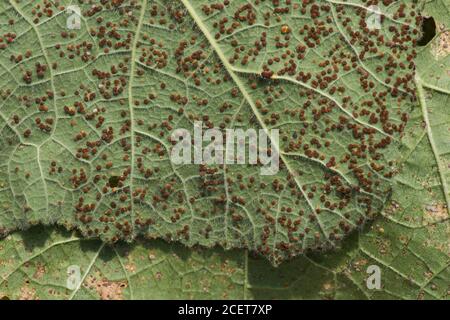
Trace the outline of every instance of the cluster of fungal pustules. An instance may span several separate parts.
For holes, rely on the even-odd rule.
[[[58,2],[36,1],[32,9],[20,3],[6,7],[0,17],[7,17],[8,24],[0,26],[0,62],[6,61],[14,81],[3,82],[0,91],[0,124],[9,133],[1,135],[0,142],[14,163],[0,159],[0,165],[8,167],[10,180],[25,187],[12,189],[1,200],[7,203],[10,220],[0,215],[0,226],[11,229],[25,225],[30,213],[79,230],[86,236],[99,237],[106,241],[131,240],[140,235],[180,241],[188,245],[244,247],[268,256],[275,262],[308,250],[334,247],[343,237],[379,212],[387,196],[401,150],[400,146],[408,121],[408,112],[416,103],[413,79],[416,40],[419,36],[420,18],[410,1],[372,0],[343,4],[332,1],[302,0],[216,1],[119,1],[106,1],[80,5],[84,23],[80,31],[68,31],[57,28],[64,16],[55,14],[66,10]],[[259,176],[258,165],[175,165],[170,162],[171,134],[177,127],[192,129],[194,121],[202,121],[205,128],[280,129],[280,143],[269,148],[279,148],[281,167],[276,176]],[[375,4],[387,13],[381,17],[382,29],[370,29],[366,22],[372,13],[365,8]],[[29,185],[37,183],[46,194],[31,202]]]

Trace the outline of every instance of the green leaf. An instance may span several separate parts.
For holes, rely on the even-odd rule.
[[[302,4],[232,1],[225,4],[210,4],[206,1],[118,1],[81,5],[81,30],[66,30],[67,14],[64,6],[43,6],[11,0],[0,5],[2,40],[0,66],[2,72],[0,122],[2,181],[0,226],[4,233],[38,224],[57,224],[80,230],[85,237],[98,237],[107,242],[131,241],[140,235],[178,241],[190,246],[198,244],[209,247],[219,244],[226,248],[246,248],[265,255],[274,263],[310,250],[334,248],[344,237],[380,212],[391,192],[391,179],[405,149],[402,140],[410,111],[417,106],[413,79],[417,17],[417,7],[409,1],[383,2],[384,18],[381,30],[361,30],[371,13],[362,4],[327,0]],[[281,162],[278,173],[270,176],[260,175],[261,165],[175,165],[170,158],[173,131],[182,127],[192,133],[195,121],[203,121],[203,128],[280,130],[280,141],[271,140],[270,151],[279,155]]]
[[[244,299],[244,256],[237,251],[209,250],[194,249],[186,250],[182,245],[171,245],[161,241],[144,242],[140,241],[133,245],[119,244],[111,247],[94,240],[85,240],[64,231],[35,228],[28,231],[8,236],[0,244],[0,297],[6,297],[10,299],[217,299]],[[70,275],[69,271],[71,266],[77,266],[80,271],[80,282],[75,282],[75,287],[66,287]]]
[[[394,161],[390,169],[396,172],[394,178],[382,179],[381,187],[368,196],[381,198],[373,213],[383,209],[381,216],[344,240],[339,249],[331,252],[310,252],[276,267],[246,251],[188,248],[159,241],[136,240],[135,244],[120,243],[111,246],[96,240],[83,239],[93,227],[91,222],[84,224],[74,219],[71,205],[76,203],[80,194],[89,198],[94,193],[68,189],[62,177],[46,174],[43,166],[55,155],[66,166],[77,166],[78,160],[47,147],[46,153],[35,152],[24,144],[16,126],[3,113],[18,106],[9,103],[8,86],[13,86],[13,79],[3,80],[0,103],[3,124],[1,161],[6,161],[8,170],[0,172],[0,201],[6,210],[0,213],[0,225],[5,233],[37,223],[58,223],[85,231],[82,237],[67,232],[39,228],[13,234],[0,241],[0,298],[103,299],[157,298],[314,299],[450,299],[450,231],[448,182],[449,176],[448,146],[450,121],[446,107],[449,103],[450,85],[449,81],[450,59],[444,46],[448,31],[448,5],[443,1],[425,1],[422,14],[433,15],[438,24],[438,34],[430,44],[418,51],[417,72],[408,85],[418,91],[418,102],[388,102],[408,114],[409,120],[401,136],[382,152],[380,163]],[[171,198],[162,201],[169,208],[154,211],[142,207],[142,203],[132,203],[133,209],[121,221],[131,221],[128,216],[157,214],[154,225],[160,228],[149,233],[132,229],[133,233],[118,236],[129,240],[138,234],[175,240],[190,245],[199,243],[204,246],[245,247],[257,251],[262,228],[255,227],[261,218],[254,204],[225,201],[229,206],[245,212],[244,223],[235,223],[224,214],[223,202],[217,202],[226,192],[213,184],[219,176],[243,175],[244,190],[231,190],[244,199],[277,199],[276,213],[296,196],[283,196],[284,189],[263,193],[256,187],[248,187],[246,177],[261,179],[258,168],[229,166],[225,172],[219,166],[216,173],[196,172],[199,168],[171,167],[166,155],[160,158],[155,155],[148,163],[158,162],[163,174],[156,172],[141,185],[151,186],[147,194],[163,196],[172,190],[162,189],[161,176],[166,183],[174,173],[179,180],[170,187],[199,195],[189,206],[190,213],[207,213],[200,219],[186,213],[190,228],[189,238],[171,234],[180,223],[167,220],[175,204]],[[267,55],[276,55],[275,37],[268,37],[270,51],[264,49],[244,66],[224,60],[234,54],[230,47],[233,37],[246,45],[253,43],[256,28],[267,29],[268,35],[287,24],[291,28],[311,24],[311,20],[300,22],[294,14],[268,28],[262,24],[232,31],[224,40],[208,37],[208,33],[223,16],[219,12],[204,18],[208,8],[185,1],[169,1],[167,6],[182,8],[184,23],[190,26],[183,31],[183,40],[195,33],[202,41],[201,49],[210,48],[210,54],[202,62],[220,75],[230,75],[219,93],[214,85],[190,83],[195,77],[189,74],[186,82],[186,96],[194,89],[200,99],[213,92],[213,101],[225,101],[224,97],[238,87],[237,96],[227,97],[233,112],[224,111],[242,128],[260,128],[271,113],[300,104],[305,100],[295,96],[304,85],[288,75],[276,75],[281,81],[258,78]],[[124,86],[124,97],[101,100],[101,104],[118,112],[129,109],[130,96],[134,100],[142,88],[152,87],[155,97],[150,108],[132,107],[139,120],[141,110],[154,123],[165,121],[172,110],[164,109],[164,103],[172,99],[168,96],[162,97],[161,81],[175,91],[182,90],[175,84],[184,74],[177,74],[170,66],[147,65],[141,80],[139,62],[135,66],[135,76],[127,72],[126,80],[137,85]],[[283,160],[284,165],[275,179],[283,182],[289,179],[288,171],[302,167],[303,175],[294,175],[294,184],[309,181],[312,185],[323,183],[323,168],[314,160],[287,153]],[[83,83],[90,88],[88,66],[75,58],[72,64],[80,66],[76,76],[62,73],[58,82],[51,79],[18,89],[29,95],[45,84],[72,89]],[[136,20],[130,32],[152,28],[152,38],[176,43],[182,36],[171,38],[156,17],[150,27]],[[65,19],[57,15],[34,27],[21,20],[22,37],[55,29],[51,24],[58,20],[63,27]],[[330,48],[331,37],[306,57],[301,69],[318,73],[317,59]],[[313,232],[319,232],[318,240],[306,237],[300,249],[328,247],[320,232],[321,212],[318,220],[308,223]],[[358,78],[350,72],[337,80],[355,93],[350,99],[365,99]],[[381,290],[371,290],[366,287],[367,269],[371,264],[381,267]],[[215,125],[222,116],[208,112],[213,104],[209,101],[207,106],[185,106],[193,120],[206,114]],[[75,290],[66,289],[67,268],[72,265],[81,266],[82,282]],[[274,99],[267,114],[253,112],[252,99],[265,99],[265,89],[271,92]],[[300,253],[298,244],[291,244],[286,253],[270,246],[269,255],[273,262]],[[128,55],[135,42],[132,34],[130,48],[103,58],[105,69]],[[73,149],[85,141],[73,142],[69,124],[64,127],[67,133],[56,136],[57,128],[49,134],[49,140],[60,137]],[[20,172],[39,173],[36,179],[8,179],[18,174],[9,163],[20,164]],[[107,193],[108,201],[133,189],[140,176],[124,181],[125,192]],[[124,145],[136,150],[150,143],[138,129],[133,133],[137,143]],[[360,2],[345,3],[343,17],[353,18]],[[121,173],[114,168],[101,170],[103,184]],[[58,118],[58,123],[75,120],[90,126],[83,114]],[[108,120],[119,127],[131,117],[108,114]],[[336,145],[348,138],[345,130],[331,134],[330,140]],[[274,244],[287,235],[279,230],[284,223],[276,220]],[[0,16],[6,12],[19,20],[23,19],[8,6],[0,3]],[[122,145],[107,152],[117,161],[125,153]],[[391,20],[402,1],[396,1],[384,23],[395,25]],[[0,65],[0,70],[13,76],[15,72],[9,61]],[[377,59],[363,59],[363,66],[373,72]],[[280,126],[290,133],[300,124],[286,121]],[[212,224],[211,236],[205,239],[201,224]],[[352,174],[341,166],[336,171],[339,176],[350,179]],[[306,196],[292,207],[307,209]],[[338,221],[328,216],[324,225],[333,228]],[[340,1],[322,1],[340,11]],[[170,131],[166,128],[146,128],[149,132]],[[266,124],[267,128],[275,128],[285,115],[273,123]],[[128,169],[133,162],[126,159],[120,169]],[[95,15],[82,21],[88,25],[97,19]],[[333,110],[330,119],[341,114],[344,110]],[[21,142],[19,157],[13,146]],[[202,183],[186,183],[186,176]],[[274,62],[272,69],[279,72],[280,64]],[[96,123],[87,130],[94,136]],[[42,208],[42,203],[61,206]],[[343,97],[330,94],[329,101]],[[109,234],[101,234],[102,239],[110,241]],[[78,97],[63,98],[74,103]],[[26,43],[34,43],[37,37],[31,37]],[[336,155],[343,155],[343,150],[334,150]],[[158,49],[172,52],[170,46]],[[257,17],[265,10],[254,10]],[[270,11],[272,4],[267,3],[264,8]],[[24,194],[11,198],[18,190]],[[0,25],[0,37],[6,25]],[[97,209],[88,216],[97,217]],[[233,238],[225,237],[228,229]],[[135,48],[142,48],[140,39]],[[88,160],[85,168],[93,167]],[[55,109],[60,104],[55,97]],[[21,9],[30,14],[31,8]],[[352,50],[359,51],[358,43]],[[282,140],[280,150],[286,146]],[[312,98],[320,102],[319,96]]]

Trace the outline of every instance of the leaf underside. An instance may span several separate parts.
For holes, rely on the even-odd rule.
[[[77,228],[91,238],[98,227],[102,239],[109,241],[114,237],[130,240],[138,234],[176,240],[189,245],[196,243],[208,246],[218,243],[228,248],[244,246],[256,251],[269,246],[267,254],[274,264],[305,249],[328,246],[322,231],[342,228],[335,213],[357,212],[364,218],[368,217],[367,207],[353,204],[361,194],[355,191],[343,198],[333,189],[325,198],[350,199],[345,207],[324,215],[322,210],[311,220],[306,198],[295,186],[306,186],[305,193],[313,192],[312,205],[323,209],[321,187],[330,182],[324,176],[329,155],[334,155],[338,162],[328,172],[361,187],[347,163],[341,164],[339,158],[349,152],[345,147],[348,143],[360,144],[347,125],[322,137],[322,130],[350,112],[349,123],[368,123],[366,116],[354,116],[355,106],[377,112],[362,102],[372,96],[361,87],[361,74],[354,68],[342,73],[342,63],[365,46],[357,41],[350,46],[340,36],[347,31],[344,25],[337,29],[336,18],[359,31],[358,5],[367,7],[371,3],[355,1],[341,9],[340,1],[310,1],[304,14],[293,5],[268,17],[270,27],[265,26],[264,13],[274,11],[274,1],[261,1],[234,17],[240,1],[231,1],[225,12],[182,1],[148,2],[143,20],[138,18],[141,7],[132,9],[127,1],[115,1],[90,17],[86,10],[97,8],[90,5],[84,8],[83,28],[72,37],[60,38],[66,18],[53,7],[52,17],[43,18],[33,27],[35,1],[0,4],[0,37],[14,29],[22,38],[0,51],[0,111],[2,128],[0,162],[6,170],[0,170],[0,205],[8,210],[0,211],[0,225],[5,233],[37,223],[57,223]],[[382,181],[376,189],[360,191],[373,202],[371,211],[376,214],[385,202],[380,218],[345,240],[338,252],[309,253],[275,268],[243,251],[233,251],[188,249],[158,241],[146,241],[110,246],[67,233],[39,228],[13,234],[0,241],[0,299],[247,299],[448,299],[450,290],[450,217],[448,213],[448,166],[450,63],[447,46],[449,6],[445,1],[436,0],[419,7],[423,16],[433,15],[440,31],[433,42],[417,51],[417,72],[408,85],[417,89],[417,102],[385,96],[390,123],[404,111],[410,120],[402,132],[388,133],[395,138],[381,153],[381,159],[374,160],[367,154],[367,163],[383,164],[393,160],[389,169],[396,173],[393,178],[380,177],[389,171],[372,174]],[[267,188],[260,188],[259,168],[231,166],[198,172],[198,167],[172,167],[165,152],[160,157],[159,152],[169,147],[170,129],[163,122],[168,120],[170,128],[191,127],[195,119],[210,121],[215,128],[224,121],[226,128],[279,128],[291,138],[281,141],[281,151],[291,144],[293,133],[302,140],[299,150],[285,152],[281,174],[267,179]],[[301,35],[296,32],[305,25],[317,27],[310,16],[312,3],[334,8],[317,19],[324,22],[331,15],[330,26],[336,29],[313,48],[307,48],[301,61],[293,57],[298,71],[311,72],[312,78],[305,83],[287,72],[276,75],[283,81],[259,77],[264,64],[276,74],[291,58],[282,59],[283,51],[303,43],[307,30]],[[340,59],[337,81],[327,88],[313,87],[312,81],[324,68],[316,65],[334,54]],[[125,47],[115,48],[116,36],[104,35],[112,42],[101,47],[99,38],[87,32],[113,20],[118,22],[132,18],[129,24],[117,26],[122,40],[130,36]],[[116,142],[99,144],[98,153],[87,159],[77,158],[77,152],[111,126]],[[39,57],[42,64],[57,61],[57,69],[30,84],[21,83],[23,72],[34,67]],[[131,232],[115,229],[115,223],[96,221],[109,209],[127,206],[133,207],[114,219],[131,225]],[[366,286],[366,269],[370,264],[382,268],[382,290],[369,290]],[[73,264],[81,266],[83,283],[73,291],[66,289],[66,269]],[[367,54],[355,66],[371,72],[384,83],[386,75],[375,70],[382,58]],[[79,222],[80,211],[75,207],[80,196],[97,206],[85,214],[94,220]],[[47,135],[34,127],[36,117],[57,119],[57,124]],[[320,110],[331,98],[345,107],[314,118],[313,108]],[[128,174],[115,191],[108,187],[111,177],[121,177],[124,171],[133,168],[132,149],[136,159],[133,175]],[[58,93],[44,101],[51,111],[38,115],[36,98],[46,94],[47,90]],[[119,197],[139,188],[146,189],[146,197],[132,203],[129,197],[122,202]],[[115,80],[126,81],[119,95],[105,98],[101,89],[111,92]],[[252,56],[248,51],[264,32],[268,33],[265,46]],[[80,173],[80,161],[85,165],[86,180],[75,189],[71,177]],[[149,228],[136,228],[131,216],[155,219]],[[93,68],[109,73],[110,86],[91,75]],[[170,210],[177,207],[190,208],[178,221],[172,222]],[[303,148],[306,143],[314,150],[326,156],[326,160],[308,157]],[[400,27],[386,17],[381,32],[390,39],[389,25]],[[395,67],[391,82],[412,72]],[[82,56],[91,40],[94,46],[86,50],[97,58],[83,63]],[[332,150],[309,143],[314,135],[322,145],[328,140]],[[396,1],[387,8],[393,18],[402,1]],[[366,80],[376,83],[375,91],[387,89],[370,74]],[[127,70],[114,75],[110,69],[121,62]],[[185,40],[188,45],[177,55],[173,54],[179,42]],[[178,204],[177,192],[195,201]],[[15,64],[10,55],[24,54],[24,61]],[[58,56],[71,45],[72,59]],[[331,86],[346,88],[343,94],[328,92]],[[97,93],[92,101],[83,102],[88,90]],[[290,40],[286,40],[281,28],[286,25],[290,27]],[[79,141],[73,141],[80,129],[89,134]],[[153,40],[156,49],[139,58]],[[96,202],[95,196],[105,185],[108,191]],[[250,26],[239,16],[255,18],[257,22]],[[294,170],[302,171],[293,181],[287,177]],[[190,225],[188,232],[176,233],[184,223]],[[384,45],[375,44],[379,52],[391,53]],[[33,58],[25,58],[25,44],[31,49]],[[13,26],[3,23],[5,15],[16,22]],[[306,234],[300,241],[291,242],[289,237]],[[346,220],[352,231],[356,214]],[[276,48],[276,42],[288,42],[288,48]],[[33,134],[27,139],[21,134],[29,127]],[[177,70],[180,59],[191,66]],[[103,126],[96,128],[99,115],[105,118]],[[65,113],[65,105],[76,111],[72,116]],[[410,29],[403,32],[402,36],[415,38]],[[394,18],[412,25],[407,16]],[[210,224],[208,239],[201,229]],[[130,78],[131,58],[137,62]],[[30,96],[29,106],[20,98],[24,95]],[[301,220],[295,230],[289,227],[297,219]],[[267,225],[267,212],[276,219]],[[153,170],[147,178],[141,167]],[[385,132],[379,121],[372,126]],[[113,168],[105,168],[106,161],[113,161]],[[210,112],[227,102],[230,106]],[[15,123],[14,114],[20,115],[20,124]],[[107,225],[115,232],[100,231]],[[341,51],[333,49],[333,44],[341,44]],[[108,153],[108,160],[100,161],[103,153]],[[344,96],[350,96],[351,102],[343,103]],[[78,111],[80,100],[86,111]],[[246,64],[240,63],[244,56],[249,56]],[[173,185],[168,189],[160,188],[167,183]],[[126,123],[127,133],[119,132]],[[229,32],[230,24],[240,22]],[[244,219],[233,219],[235,212]],[[100,176],[96,187],[92,179]],[[392,188],[391,200],[385,197]],[[102,112],[89,116],[94,109]],[[140,39],[134,42],[137,29]],[[304,120],[298,117],[304,109]],[[97,161],[102,167],[97,173]]]
[[[36,224],[58,224],[77,229],[86,237],[98,237],[106,242],[131,241],[138,236],[178,241],[189,246],[199,244],[206,247],[245,248],[266,255],[274,264],[305,251],[332,248],[344,237],[380,212],[391,192],[392,179],[407,148],[402,141],[411,111],[418,108],[414,78],[415,39],[419,38],[417,9],[411,1],[382,1],[383,29],[370,32],[364,22],[371,15],[362,2],[318,1],[295,2],[261,1],[227,1],[212,4],[206,1],[103,1],[97,4],[81,4],[81,30],[67,30],[65,1],[44,5],[39,1],[11,1],[0,3],[0,89],[0,205],[0,227],[4,234]],[[193,131],[193,121],[203,121],[204,128],[280,130],[280,142],[270,146],[280,152],[281,168],[275,176],[260,176],[260,165],[175,165],[170,161],[171,133],[180,127]]]

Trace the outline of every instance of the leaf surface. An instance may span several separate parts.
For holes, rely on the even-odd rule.
[[[402,165],[393,182],[392,198],[384,209],[381,217],[362,231],[348,238],[337,252],[322,254],[317,253],[306,255],[285,263],[275,269],[264,260],[234,251],[224,252],[219,249],[200,251],[170,246],[161,242],[139,242],[133,245],[120,245],[110,248],[94,240],[85,240],[68,233],[38,228],[8,236],[0,242],[0,261],[1,271],[0,297],[15,298],[175,298],[336,298],[400,298],[407,299],[428,298],[449,299],[450,260],[448,202],[448,124],[449,65],[448,55],[435,54],[445,52],[442,42],[448,31],[448,5],[443,1],[427,1],[423,10],[423,15],[432,15],[438,23],[438,34],[433,42],[421,50],[417,59],[418,76],[415,80],[419,90],[419,105],[410,112],[409,126],[403,138]],[[23,211],[14,211],[18,217],[12,219],[10,214],[3,214],[1,222],[14,229],[20,220],[20,228],[39,221],[54,222],[43,210],[29,213],[25,218]],[[365,284],[367,265],[379,265],[382,270],[382,290],[368,290]],[[67,269],[72,264],[80,265],[85,280],[75,292],[66,289]],[[10,171],[2,171],[2,202],[4,209],[10,202],[10,188],[6,183]],[[18,139],[12,127],[4,122],[3,139]],[[10,62],[4,63],[2,71],[7,72]],[[10,155],[11,150],[6,148],[1,156]],[[2,115],[9,104],[2,102]],[[28,24],[23,23],[23,29],[32,32]],[[212,277],[217,289],[210,287]],[[256,70],[257,64],[248,70]],[[60,217],[68,215],[60,211]],[[37,203],[43,200],[37,196]],[[29,43],[36,41],[33,36]]]
[[[28,231],[14,234],[2,240],[0,248],[0,299],[103,299],[107,300],[140,299],[244,299],[244,256],[236,251],[223,252],[223,250],[209,251],[195,249],[187,250],[181,245],[171,245],[161,241],[144,242],[138,241],[132,245],[121,244],[110,247],[99,241],[82,239],[75,235],[60,230],[37,228],[33,228]],[[79,268],[80,274],[72,288],[67,286],[74,266]]]
[[[107,242],[131,241],[138,236],[178,241],[190,246],[198,244],[209,247],[219,244],[226,248],[246,248],[265,255],[274,263],[310,250],[333,248],[348,234],[379,213],[391,193],[392,178],[402,157],[408,150],[402,141],[410,111],[417,107],[413,60],[416,54],[413,43],[418,36],[417,26],[420,22],[415,5],[409,1],[383,1],[383,29],[372,31],[365,29],[365,22],[372,13],[361,2],[319,1],[300,3],[227,1],[223,4],[198,1],[108,1],[93,5],[81,5],[81,30],[67,30],[66,2],[39,7],[39,1],[26,2],[11,0],[0,5],[2,43],[0,49],[1,88],[0,93],[1,156],[0,226],[3,233],[37,224],[57,224],[80,230],[84,237],[98,237]],[[271,140],[270,151],[280,154],[281,164],[277,175],[265,176],[260,174],[261,165],[174,165],[169,156],[175,141],[170,137],[174,130],[182,128],[192,132],[195,121],[203,121],[203,128],[280,130],[280,141]]]

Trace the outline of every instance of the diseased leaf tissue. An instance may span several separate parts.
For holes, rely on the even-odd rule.
[[[387,206],[392,216],[391,197],[402,193],[401,177],[414,174],[406,169],[420,145],[435,163],[423,165],[422,169],[435,178],[447,200],[445,151],[438,155],[429,118],[426,99],[435,99],[423,91],[434,88],[448,101],[448,82],[416,75],[422,49],[417,44],[422,35],[421,27],[423,3],[415,1],[373,0],[296,0],[155,1],[151,0],[43,1],[8,0],[0,3],[0,229],[4,236],[37,224],[57,224],[80,231],[83,238],[99,238],[107,243],[132,242],[139,236],[208,247],[245,248],[265,256],[275,265],[300,254],[334,248],[350,233],[377,217]],[[281,169],[274,175],[260,176],[260,165],[175,165],[169,154],[175,144],[171,133],[181,128],[194,132],[194,122],[202,121],[204,129],[280,130],[280,142],[271,142],[269,152],[278,152]],[[69,26],[69,4],[80,8],[76,29]],[[444,201],[441,223],[447,219],[447,205]],[[379,17],[380,29],[367,25]],[[374,17],[374,4],[384,13]],[[389,217],[401,226],[402,217]],[[439,238],[448,247],[448,235]],[[443,2],[435,1],[436,6],[449,7]]]

